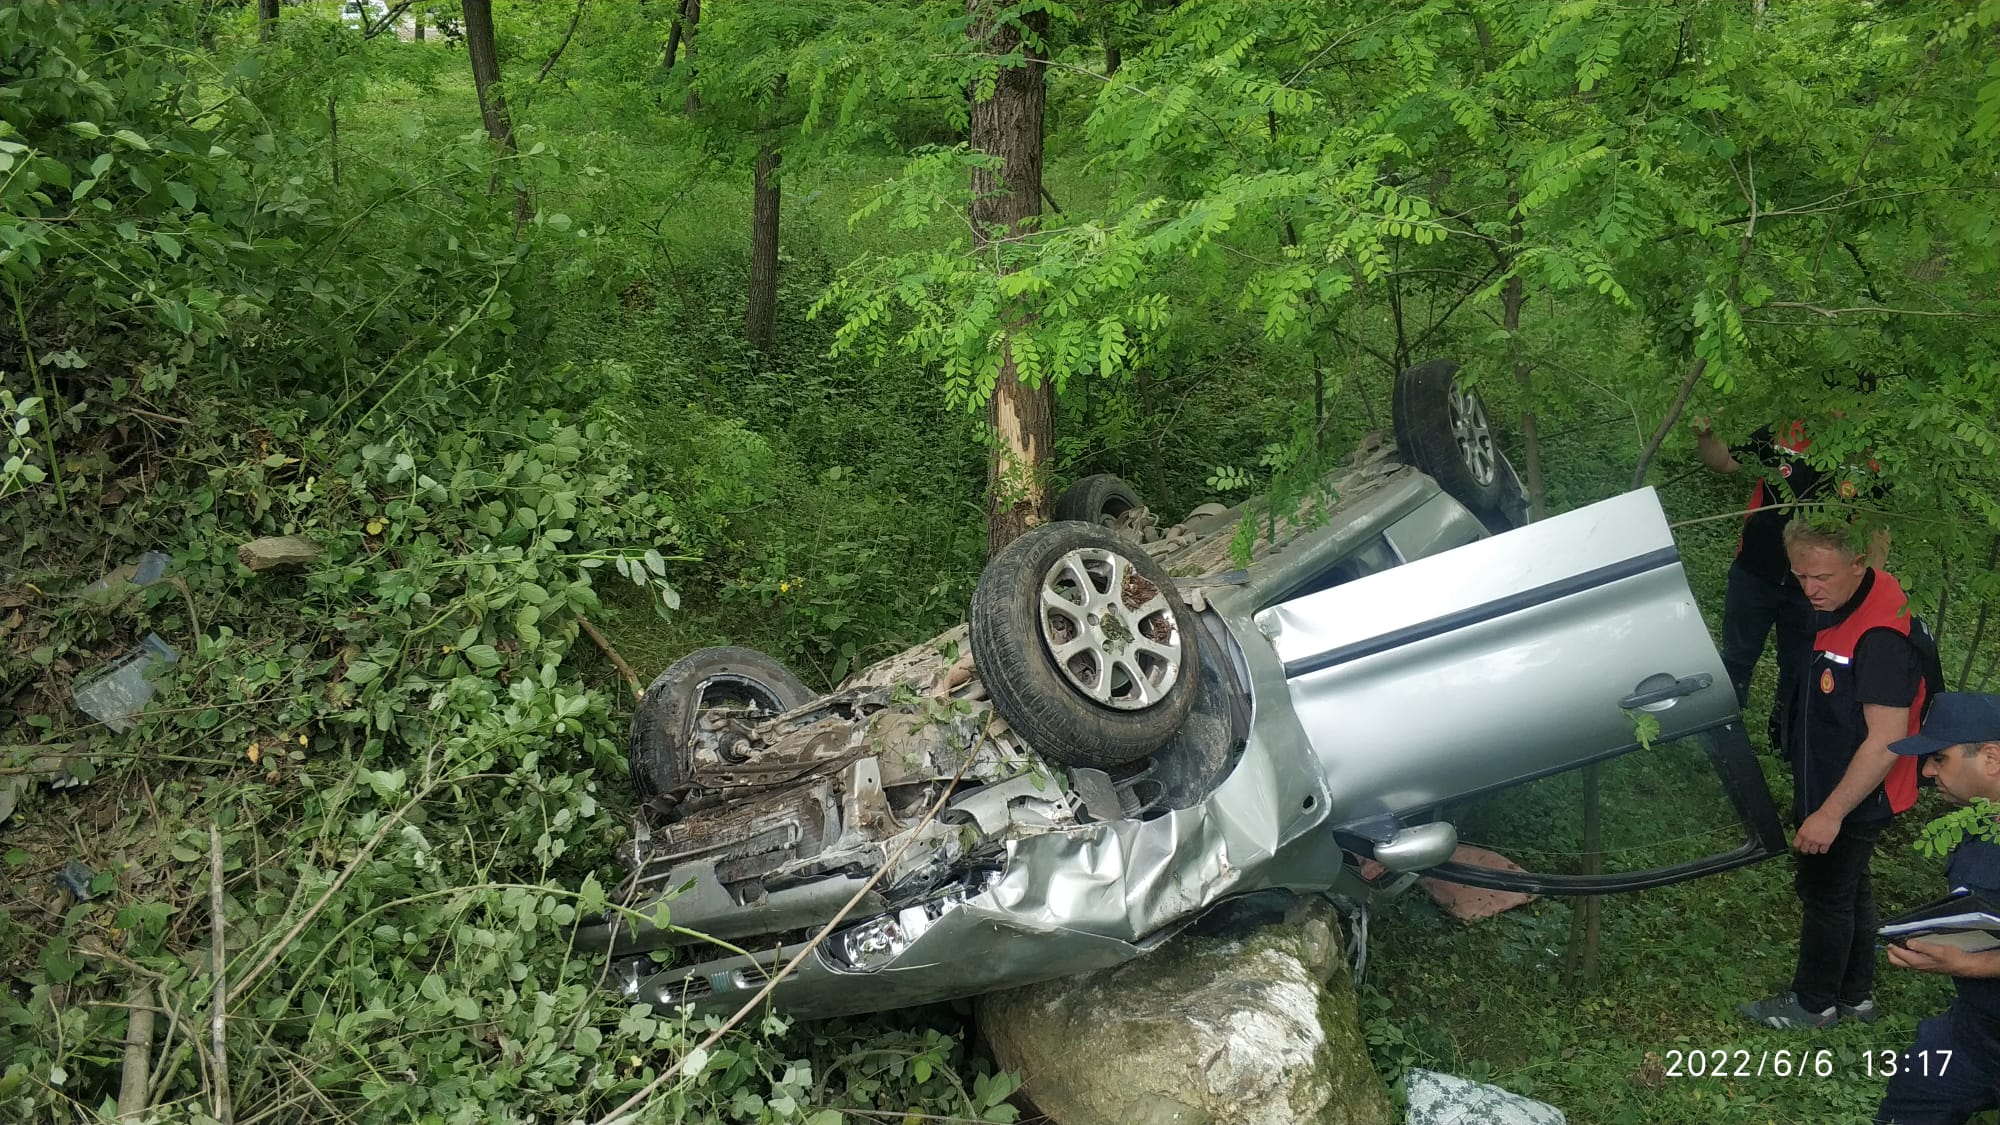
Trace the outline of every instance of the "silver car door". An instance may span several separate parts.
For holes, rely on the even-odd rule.
[[[1657,494],[1647,488],[1268,608],[1257,619],[1285,668],[1290,700],[1322,774],[1334,827],[1366,845],[1409,825],[1448,820],[1464,843],[1486,842],[1502,858],[1454,859],[1451,877],[1485,885],[1590,893],[1663,883],[1772,855],[1783,847],[1771,802],[1738,720],[1735,697],[1691,594]]]

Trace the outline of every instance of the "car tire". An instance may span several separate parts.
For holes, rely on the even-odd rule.
[[[984,569],[971,601],[970,640],[975,666],[1000,716],[1040,755],[1069,766],[1110,767],[1140,759],[1170,741],[1187,717],[1199,691],[1201,655],[1193,616],[1160,566],[1148,554],[1104,527],[1067,520],[1032,529],[993,557]]]
[[[774,715],[809,703],[815,695],[798,677],[773,658],[752,649],[726,646],[700,649],[671,664],[646,690],[638,702],[632,721],[628,750],[633,784],[644,801],[672,795],[692,776],[691,739],[697,714],[705,707],[732,701],[752,704]]]
[[[1406,462],[1433,477],[1446,492],[1476,512],[1497,510],[1504,494],[1499,451],[1488,411],[1476,390],[1457,386],[1458,363],[1435,359],[1412,367],[1398,375],[1392,393],[1392,417],[1396,439]]]
[[[1142,505],[1137,493],[1121,478],[1113,474],[1103,473],[1084,477],[1072,483],[1058,496],[1053,509],[1053,521],[1077,521],[1110,527],[1121,516]]]

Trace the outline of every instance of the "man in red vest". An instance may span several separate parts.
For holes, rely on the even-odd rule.
[[[1816,630],[1809,662],[1802,669],[1787,723],[1787,751],[1793,763],[1793,812],[1797,821],[1795,890],[1804,908],[1797,967],[1790,991],[1740,1007],[1746,1018],[1782,1029],[1826,1027],[1843,1018],[1872,1021],[1877,1014],[1872,999],[1876,918],[1869,867],[1875,844],[1891,816],[1915,803],[1915,759],[1895,756],[1889,745],[1917,732],[1926,692],[1924,651],[1910,637],[1912,622],[1904,592],[1892,575],[1872,567],[1843,530],[1818,529],[1800,518],[1785,527],[1784,540],[1791,568],[1814,611]]]

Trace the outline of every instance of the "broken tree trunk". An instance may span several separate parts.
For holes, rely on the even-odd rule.
[[[970,144],[975,151],[998,158],[998,168],[975,168],[971,174],[972,200],[970,212],[977,248],[1001,272],[1011,272],[1007,243],[1032,231],[1040,214],[1046,61],[1039,48],[1048,24],[1047,12],[1029,11],[1002,18],[999,0],[967,0],[968,34],[979,52],[1001,57],[1021,53],[1025,62],[998,70],[990,95],[982,98],[975,83],[970,112]],[[999,370],[988,411],[995,444],[989,460],[988,551],[994,554],[1044,519],[1048,501],[1044,471],[1052,440],[1052,397],[1048,385],[1037,377],[1023,380],[1007,335],[1002,334]],[[1018,325],[1031,315],[1027,309],[1011,309],[1004,313]]]

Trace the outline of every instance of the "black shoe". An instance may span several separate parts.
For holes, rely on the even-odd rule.
[[[1754,1022],[1771,1028],[1785,1030],[1801,1030],[1824,1029],[1833,1025],[1841,1018],[1837,1006],[1830,1006],[1820,1011],[1813,1011],[1802,1006],[1794,992],[1787,991],[1770,998],[1739,1006],[1739,1012]]]

